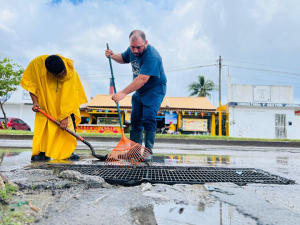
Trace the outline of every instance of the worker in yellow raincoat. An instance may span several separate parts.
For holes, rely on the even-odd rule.
[[[80,105],[88,102],[78,74],[75,69],[72,60],[58,55],[42,55],[31,61],[24,73],[20,84],[25,90],[29,91],[33,102],[32,110],[36,112],[32,152],[32,156],[31,160],[36,161],[52,159],[79,159],[80,157],[73,153],[77,145],[77,139],[64,130],[68,128],[74,131],[74,127],[80,123],[81,118],[79,109]],[[48,114],[60,121],[60,127],[49,120],[42,114],[38,112],[38,108],[42,109]],[[73,118],[72,122],[71,114]]]

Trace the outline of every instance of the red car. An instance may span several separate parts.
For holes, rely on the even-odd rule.
[[[10,126],[12,130],[22,130],[31,131],[31,130],[30,126],[25,123],[25,122],[18,118],[14,118],[9,117],[5,118],[7,119],[7,127],[10,128]],[[0,118],[0,129],[4,129],[2,124],[4,121],[4,117]]]

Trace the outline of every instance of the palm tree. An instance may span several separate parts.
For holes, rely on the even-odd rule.
[[[188,87],[190,92],[192,93],[188,96],[193,96],[197,95],[199,97],[206,97],[206,96],[210,97],[212,95],[208,92],[219,89],[218,88],[218,86],[211,80],[205,80],[205,77],[200,75],[198,77],[198,82],[192,82]]]

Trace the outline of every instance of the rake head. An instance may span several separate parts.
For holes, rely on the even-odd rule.
[[[144,147],[139,144],[132,141],[123,135],[119,143],[118,144],[112,151],[105,161],[105,164],[108,165],[116,167],[128,167],[131,165],[138,165],[146,159],[147,157],[151,152],[152,151]]]

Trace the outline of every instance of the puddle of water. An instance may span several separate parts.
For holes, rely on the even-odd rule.
[[[226,155],[225,156],[219,155],[202,155],[204,154],[198,155],[186,155],[182,154],[180,155],[172,155],[154,156],[153,161],[155,162],[162,163],[165,165],[175,165],[173,166],[180,165],[194,165],[192,164],[199,166],[226,166],[231,164],[230,156]]]
[[[1,171],[11,170],[18,169],[29,164],[30,162],[31,154],[31,150],[0,150],[0,165]]]
[[[223,202],[216,201],[215,203],[210,203],[207,205],[204,203],[199,203],[198,206],[183,205],[171,203],[160,205],[154,206],[154,213],[158,224],[171,225],[178,224],[187,225],[202,224],[219,225],[226,224],[230,225],[245,224],[257,224],[255,220],[249,217],[245,216],[240,213],[236,211],[234,206],[231,206]]]
[[[77,164],[88,164],[92,162],[92,160],[98,160],[92,156],[89,151],[80,151],[76,152],[81,158],[82,159],[78,161],[60,160],[53,160],[45,162],[31,162],[31,156],[32,152],[31,149],[24,149],[20,150],[12,149],[0,149],[0,170],[3,171],[8,171],[21,168],[30,164],[34,164],[47,163],[51,162],[52,163],[60,163],[64,164],[68,163]],[[102,152],[97,152],[97,154],[106,154],[108,153]]]
[[[230,164],[230,156],[210,155],[186,155],[182,154],[180,155],[154,155],[153,162],[158,163],[165,165],[184,166],[184,165],[211,166],[225,166]],[[8,166],[10,167],[15,166],[18,168],[27,165],[31,163],[31,149],[20,150],[10,149],[5,150],[0,150],[0,166],[6,167]],[[48,162],[55,163],[70,163],[79,164],[92,163],[99,163],[88,151],[76,151],[76,154],[80,155],[81,159],[80,161],[76,161],[60,160],[61,161],[52,160]],[[99,154],[105,155],[110,152],[99,151],[95,151]]]
[[[255,152],[255,154],[246,152],[233,152],[228,154],[228,151],[226,151],[228,155],[216,154],[154,154],[153,161],[153,166],[188,166],[211,167],[249,168],[255,168],[265,170],[280,176],[284,176],[289,175],[289,179],[295,180],[295,176],[299,177],[299,173],[293,168],[299,168],[299,156],[293,157],[287,157],[277,153],[268,154],[260,152]],[[17,169],[29,165],[31,162],[31,149],[0,149],[0,170],[5,171]],[[76,150],[76,154],[80,155],[81,159],[79,161],[59,160],[61,161],[53,160],[47,162],[54,163],[90,164],[98,164],[102,165],[105,163],[99,161],[94,157],[92,156],[90,151],[82,150]],[[107,151],[96,151],[97,154],[105,155],[111,153]]]

